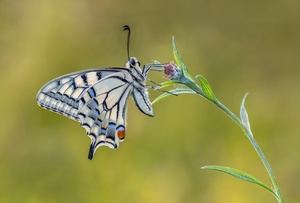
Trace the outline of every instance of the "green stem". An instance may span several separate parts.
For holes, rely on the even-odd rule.
[[[262,162],[272,182],[274,194],[279,203],[284,203],[277,181],[269,163],[268,162],[264,154],[254,138],[254,137],[251,132],[244,125],[239,118],[220,102],[218,100],[214,101],[211,100],[207,98],[200,87],[194,82],[188,82],[186,85],[196,92],[198,94],[205,97],[206,98],[218,107],[224,112],[237,123],[239,127],[243,130],[249,140],[256,151]]]
[[[270,165],[261,149],[254,138],[254,137],[251,132],[247,129],[237,116],[234,114],[228,109],[220,102],[219,101],[216,103],[215,104],[221,109],[230,117],[241,127],[244,132],[259,156],[272,182],[274,194],[278,201],[278,202],[282,203],[284,202],[275,176]]]

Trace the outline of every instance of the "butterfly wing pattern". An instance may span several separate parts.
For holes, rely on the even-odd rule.
[[[136,58],[131,57],[126,64],[126,68],[104,68],[92,69],[73,73],[62,76],[51,81],[44,85],[37,94],[37,101],[39,106],[49,110],[66,116],[76,121],[80,122],[82,127],[86,129],[88,135],[91,139],[91,143],[88,155],[88,159],[92,159],[97,148],[101,146],[107,146],[111,148],[117,148],[120,142],[124,140],[125,136],[126,118],[126,109],[128,97],[132,95],[136,105],[143,113],[150,116],[154,116],[151,104],[149,100],[147,87],[145,83],[148,71],[141,70],[140,65]]]

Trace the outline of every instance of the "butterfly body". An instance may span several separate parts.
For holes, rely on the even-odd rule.
[[[92,159],[97,148],[101,146],[107,146],[111,148],[118,148],[119,142],[124,140],[126,127],[126,109],[128,97],[133,96],[136,105],[140,111],[149,116],[153,116],[153,112],[151,104],[148,97],[148,92],[146,84],[146,79],[150,68],[141,70],[140,65],[136,58],[131,57],[126,64],[125,68],[99,68],[76,72],[59,77],[45,84],[40,90],[37,95],[37,102],[41,107],[66,116],[76,121],[80,122],[82,127],[86,129],[88,135],[91,139],[91,143],[88,158]]]

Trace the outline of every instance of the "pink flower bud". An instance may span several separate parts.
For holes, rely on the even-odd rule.
[[[182,75],[181,71],[178,66],[173,62],[171,62],[167,64],[163,67],[164,69],[164,73],[167,78],[171,80],[176,80],[180,79],[180,78]]]

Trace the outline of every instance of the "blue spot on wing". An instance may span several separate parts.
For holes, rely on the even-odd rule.
[[[96,95],[95,91],[93,87],[91,87],[88,91],[89,96],[92,98],[94,98]]]
[[[118,131],[125,131],[125,127],[123,125],[119,125],[116,129]]]
[[[105,128],[101,128],[101,133],[99,134],[105,135],[106,133],[106,129]]]
[[[111,123],[110,121],[109,126],[113,127],[117,125],[115,123]]]
[[[95,99],[93,100],[96,106],[100,105],[99,104],[97,100]]]
[[[98,109],[95,109],[94,111],[97,117],[101,114],[100,113]]]

